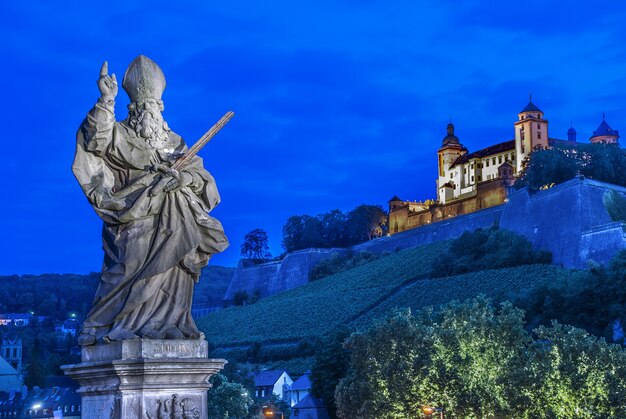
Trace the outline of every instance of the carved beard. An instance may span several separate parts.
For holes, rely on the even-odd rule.
[[[169,128],[162,115],[161,112],[153,109],[137,108],[129,110],[129,124],[131,128],[133,128],[138,136],[144,139],[153,147],[155,147],[167,140],[169,133]]]

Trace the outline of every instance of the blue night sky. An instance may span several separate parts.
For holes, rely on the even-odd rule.
[[[281,252],[281,227],[290,215],[320,213],[336,208],[346,211],[362,203],[385,205],[394,194],[404,199],[435,198],[436,153],[450,118],[455,123],[457,135],[470,151],[513,138],[513,123],[532,91],[534,102],[546,113],[551,137],[564,138],[572,120],[580,141],[586,141],[606,113],[609,125],[626,133],[626,1],[505,2],[387,1],[364,0],[299,2],[266,0],[255,2],[224,1],[186,2],[179,6],[156,2],[2,2],[0,9],[1,90],[0,117],[5,158],[0,168],[2,182],[0,274],[99,271],[101,262],[100,223],[71,173],[76,129],[99,95],[96,83],[101,62],[108,59],[110,71],[121,77],[131,59],[145,53],[162,67],[167,79],[164,115],[171,128],[192,144],[227,110],[236,111],[236,118],[200,153],[221,190],[222,202],[211,214],[222,221],[232,247],[212,261],[216,264],[235,266],[244,234],[257,227],[268,231],[273,255]],[[117,119],[125,118],[128,99],[120,88],[117,104]]]

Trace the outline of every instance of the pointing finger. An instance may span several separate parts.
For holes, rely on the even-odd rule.
[[[101,68],[100,73],[100,77],[106,76],[108,73],[108,62],[106,61],[104,61]]]

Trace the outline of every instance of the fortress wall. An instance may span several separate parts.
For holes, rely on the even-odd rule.
[[[238,290],[246,290],[250,296],[258,289],[263,297],[300,286],[307,282],[310,270],[319,262],[336,254],[367,251],[377,254],[405,249],[438,241],[456,238],[464,232],[498,223],[500,227],[511,230],[528,238],[536,249],[544,249],[553,253],[553,263],[568,267],[587,268],[589,258],[598,263],[605,264],[620,250],[626,248],[626,237],[623,223],[613,222],[604,206],[603,197],[605,193],[616,191],[626,195],[626,188],[585,179],[575,179],[530,196],[527,190],[521,190],[510,194],[508,203],[448,219],[366,242],[347,249],[306,249],[288,254],[282,261],[248,267],[240,261],[224,299],[230,301]]]
[[[333,256],[339,254],[347,254],[350,250],[339,248],[324,249],[305,249],[287,254],[280,265],[277,274],[271,277],[268,284],[268,292],[270,295],[297,287],[308,282],[309,274],[312,268],[320,262]]]
[[[499,223],[503,210],[504,206],[501,205],[476,212],[455,217],[442,221],[421,226],[421,227],[401,232],[393,235],[380,238],[359,244],[352,247],[352,251],[365,251],[378,254],[387,251],[391,252],[434,242],[439,241],[446,240],[458,237],[466,231],[472,231],[478,228],[491,226],[495,223]]]
[[[553,263],[573,268],[586,268],[588,257],[599,263],[604,263],[625,246],[620,241],[620,227],[614,224],[603,203],[603,196],[611,190],[626,193],[626,189],[618,186],[585,179],[575,179],[530,196],[526,190],[521,190],[510,195],[508,204],[504,208],[500,226],[527,237],[535,248],[550,250],[553,255]]]
[[[238,291],[246,291],[250,297],[258,291],[262,297],[268,296],[268,285],[276,276],[280,267],[280,262],[271,262],[258,265],[246,266],[249,265],[248,260],[240,260],[227,290],[224,296],[223,301],[230,304],[233,300],[235,295]]]

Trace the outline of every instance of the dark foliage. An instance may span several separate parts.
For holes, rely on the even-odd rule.
[[[559,145],[549,149],[535,150],[529,157],[521,174],[515,185],[517,188],[526,187],[534,191],[570,180],[578,175],[588,178],[618,185],[626,186],[626,179],[624,175],[626,168],[626,151],[617,145],[600,143],[592,144],[581,144],[572,145]]]
[[[333,274],[348,270],[375,260],[379,258],[379,256],[369,252],[357,252],[357,253],[346,255],[336,255],[319,263],[312,268],[309,274],[309,281],[313,281]]]
[[[386,214],[381,206],[364,204],[355,208],[346,214],[337,209],[315,216],[305,215],[291,216],[283,227],[283,237],[282,244],[284,249],[288,252],[309,248],[346,247],[384,235],[386,222]]]
[[[261,229],[255,229],[244,235],[244,241],[240,248],[242,258],[261,260],[266,260],[271,258],[271,255],[269,251],[268,236],[267,232]]]
[[[553,284],[548,286],[538,287],[516,296],[514,300],[515,304],[526,311],[530,326],[549,325],[554,320],[581,328],[596,336],[604,336],[607,340],[619,343],[624,343],[624,336],[623,329],[626,325],[626,249],[615,255],[608,267],[596,266],[587,271],[572,272]]]
[[[532,245],[527,239],[512,232],[494,226],[490,228],[481,228],[471,232],[465,232],[458,238],[452,241],[448,251],[442,253],[440,258],[434,264],[430,277],[439,277],[456,275],[471,272],[533,264],[549,264],[551,260],[551,253],[544,251],[536,251],[532,249]]]
[[[331,418],[336,418],[335,389],[341,379],[346,375],[350,362],[350,352],[343,346],[346,339],[352,334],[353,330],[346,326],[340,326],[322,337],[318,350],[315,355],[315,362],[311,372],[310,378],[312,382],[312,392],[314,396],[323,399],[328,409]]]

